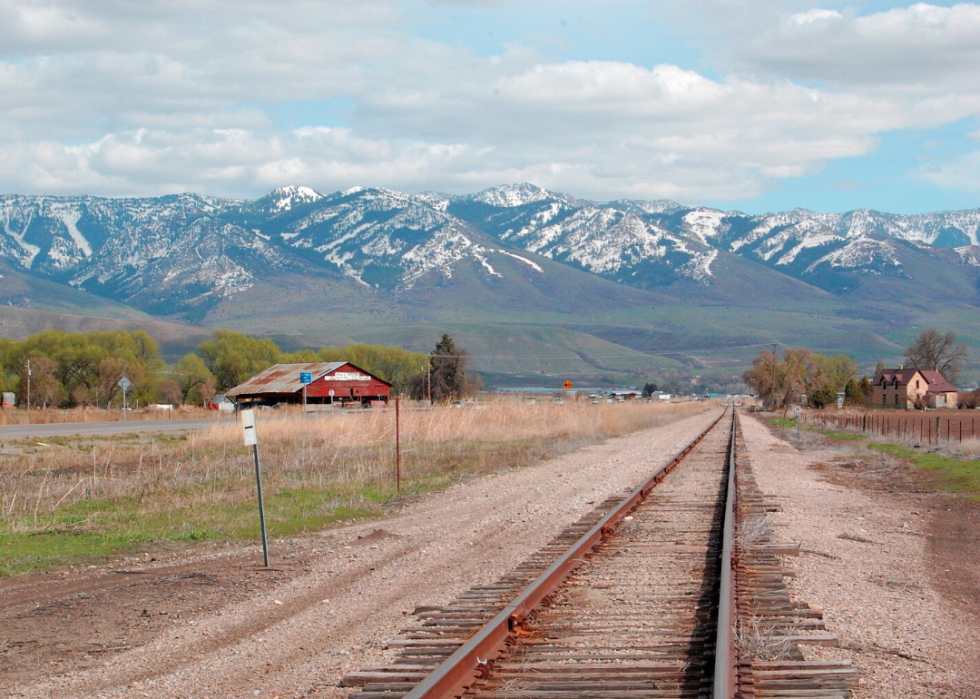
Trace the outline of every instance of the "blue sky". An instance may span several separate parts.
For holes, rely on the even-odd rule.
[[[133,3],[125,14],[110,0],[38,3],[11,1],[0,6],[0,188],[1,192],[127,196],[193,191],[222,196],[256,197],[282,184],[304,184],[326,192],[355,185],[461,193],[522,180],[589,199],[660,198],[753,213],[799,207],[825,212],[862,208],[908,213],[980,207],[980,5],[968,3],[800,2],[793,0],[648,0],[644,2],[548,2],[390,0],[266,2],[260,0]]]

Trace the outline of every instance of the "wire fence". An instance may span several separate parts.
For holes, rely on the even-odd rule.
[[[869,412],[861,411],[820,412],[804,412],[801,416],[801,423],[837,429],[891,437],[907,441],[912,441],[922,444],[934,445],[943,442],[960,442],[977,438],[978,416],[961,413],[941,415],[926,413],[914,413],[904,414],[897,412],[873,411]]]

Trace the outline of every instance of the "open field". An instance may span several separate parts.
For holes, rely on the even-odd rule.
[[[129,434],[110,437],[54,437],[8,441],[3,447],[0,475],[0,575],[130,551],[156,543],[252,538],[258,535],[252,450],[243,445],[239,424],[227,420],[204,432],[180,435]],[[606,439],[678,419],[706,409],[705,404],[564,404],[492,401],[475,408],[402,411],[403,488],[400,495],[395,488],[395,428],[393,411],[305,417],[300,413],[260,413],[258,426],[269,536],[287,536],[324,527],[338,521],[380,515],[384,507],[399,497],[441,488],[468,476],[520,467]]]

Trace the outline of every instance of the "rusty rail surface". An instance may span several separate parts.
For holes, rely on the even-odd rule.
[[[727,439],[705,439],[724,418],[725,413],[625,499],[609,498],[511,572],[491,584],[474,587],[445,606],[416,608],[424,624],[387,643],[403,650],[395,663],[346,674],[342,685],[363,687],[352,699],[473,696],[488,699],[529,699],[536,696],[613,697],[693,696],[716,699],[846,698],[857,676],[849,661],[807,660],[800,647],[809,644],[834,644],[837,638],[825,632],[820,610],[792,600],[783,580],[795,574],[782,565],[781,556],[800,554],[798,542],[777,543],[766,521],[779,505],[762,495],[755,482],[748,453],[739,454],[740,424],[734,410]],[[651,494],[655,485],[702,441],[706,444],[683,478]],[[705,484],[714,483],[716,498],[702,496]],[[696,558],[705,566],[695,579]],[[666,576],[672,583],[658,588]],[[653,500],[641,504],[648,492]]]
[[[502,652],[514,628],[563,582],[584,560],[585,554],[607,537],[618,522],[644,500],[648,494],[676,465],[680,463],[727,414],[727,410],[688,445],[661,467],[597,523],[516,598],[411,691],[403,699],[447,699],[460,695],[480,674],[480,669]]]
[[[733,408],[731,429],[726,464],[727,475],[726,500],[724,512],[717,621],[712,699],[730,699],[735,696],[737,687],[737,655],[735,643],[736,612],[735,603],[736,590],[734,577],[735,571],[734,541],[735,517],[737,438],[737,413]]]

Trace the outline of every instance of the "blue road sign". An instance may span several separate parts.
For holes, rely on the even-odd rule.
[[[312,383],[312,374],[309,372],[300,372],[300,380],[301,384],[308,384]]]

